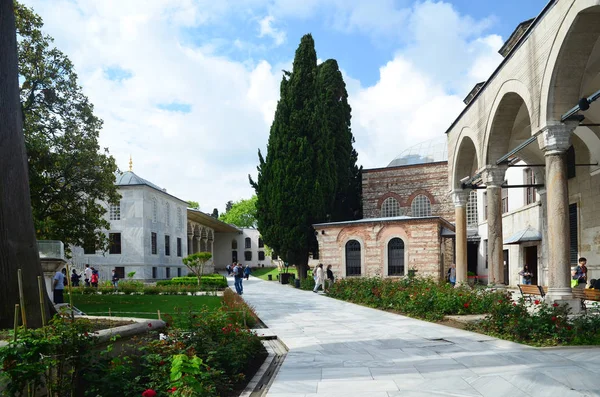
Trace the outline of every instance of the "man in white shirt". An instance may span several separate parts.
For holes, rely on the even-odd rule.
[[[64,303],[63,292],[64,292],[65,276],[61,271],[57,271],[54,276],[53,281],[53,300],[55,304]]]
[[[315,289],[314,287],[313,292],[317,293],[319,286],[323,286],[324,278],[323,264],[319,264],[316,268]]]
[[[87,265],[86,263],[84,272],[85,278],[85,285],[86,287],[90,287],[90,282],[92,274],[92,271],[88,263]]]

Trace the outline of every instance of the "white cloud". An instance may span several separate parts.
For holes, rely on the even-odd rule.
[[[253,193],[246,175],[256,175],[257,149],[265,150],[270,127],[279,95],[281,69],[291,70],[291,61],[275,65],[263,60],[239,57],[235,61],[218,54],[225,43],[209,38],[188,46],[181,36],[181,29],[215,23],[235,7],[243,12],[248,8],[259,7],[261,11],[246,13],[254,28],[257,20],[255,15],[269,15],[260,21],[261,35],[283,42],[286,33],[273,27],[273,23],[288,18],[306,18],[326,11],[334,29],[386,36],[407,32],[408,45],[398,50],[380,70],[379,82],[368,87],[345,73],[353,114],[352,125],[361,164],[368,168],[385,166],[402,150],[425,139],[442,135],[463,106],[462,100],[473,84],[486,78],[500,60],[495,53],[502,41],[498,36],[481,34],[489,21],[474,21],[459,14],[446,3],[419,2],[413,9],[396,9],[391,1],[364,2],[356,0],[299,1],[291,0],[246,0],[217,2],[205,0],[106,1],[72,0],[24,0],[44,18],[46,32],[56,38],[56,45],[68,55],[75,65],[84,91],[95,105],[96,112],[105,122],[100,137],[101,145],[109,147],[121,169],[127,169],[131,153],[135,172],[183,199],[198,201],[202,210],[209,212],[216,207],[222,212],[227,201],[249,197]],[[189,104],[189,113],[160,110],[158,104]],[[118,68],[128,72],[127,78],[108,80],[106,68]],[[249,36],[229,45],[240,53],[250,45]],[[464,24],[476,27],[474,35]],[[329,54],[319,53],[325,60]]]
[[[267,36],[273,38],[275,45],[278,46],[284,43],[286,38],[286,33],[273,27],[274,17],[269,15],[259,21],[260,32],[259,33],[259,37],[263,37]]]

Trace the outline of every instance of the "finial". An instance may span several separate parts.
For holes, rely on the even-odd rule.
[[[132,161],[132,157],[130,154],[129,166],[129,170],[131,173],[132,169],[132,165],[133,165]]]

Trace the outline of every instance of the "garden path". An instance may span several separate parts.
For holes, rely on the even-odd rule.
[[[501,396],[600,396],[600,348],[562,348],[538,349],[470,332],[389,313],[329,298],[323,295],[253,278],[244,282],[244,299],[255,308],[260,318],[290,350],[268,392],[267,397],[305,397],[480,396],[490,397]],[[233,286],[233,278],[228,278],[229,286]]]

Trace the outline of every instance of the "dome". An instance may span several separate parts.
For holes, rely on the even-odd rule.
[[[410,165],[423,164],[435,162],[448,161],[447,144],[447,139],[446,135],[441,137],[419,143],[402,151],[398,156],[389,163],[387,167],[392,167]]]

